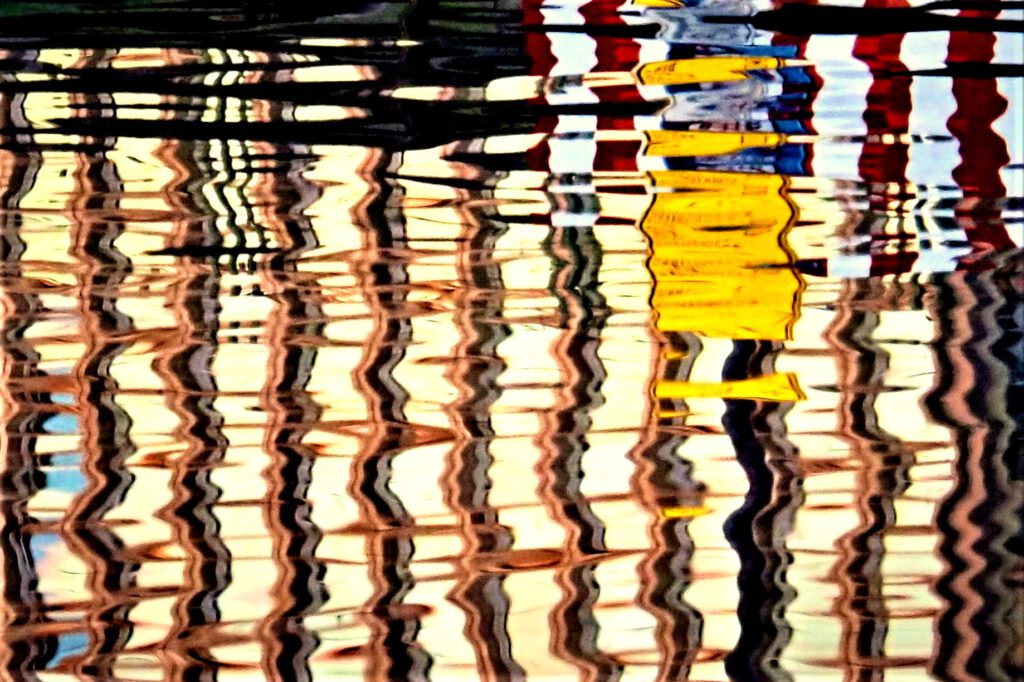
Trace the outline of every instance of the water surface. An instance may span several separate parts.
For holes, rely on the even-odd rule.
[[[843,10],[730,2],[364,2],[330,14],[276,2],[221,2],[203,9],[169,1],[0,5],[0,224],[2,228],[2,587],[0,651],[4,679],[739,680],[1018,680],[1024,672],[1022,397],[1024,366],[1021,12],[1013,3],[955,2],[928,11],[893,0]]]

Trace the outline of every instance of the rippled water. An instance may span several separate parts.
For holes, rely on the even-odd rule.
[[[1021,3],[945,2],[914,10],[898,0],[844,8],[728,2],[489,1],[348,3],[334,16],[277,2],[224,2],[203,11],[166,2],[0,4],[0,223],[2,227],[2,590],[0,650],[4,679],[374,679],[1015,680],[1024,675],[1022,388],[1024,381]]]

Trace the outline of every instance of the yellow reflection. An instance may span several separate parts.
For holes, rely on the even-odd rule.
[[[640,83],[650,85],[676,85],[694,83],[735,81],[745,79],[748,71],[766,70],[779,68],[785,64],[784,60],[772,57],[759,57],[729,56],[727,57],[703,57],[695,59],[685,59],[654,62],[642,65],[637,71],[637,77]]]
[[[669,399],[710,398],[759,400],[785,402],[803,401],[806,397],[799,385],[796,375],[792,373],[778,373],[748,379],[713,383],[666,380],[658,381],[655,386],[655,397]]]
[[[659,331],[690,331],[719,338],[780,340],[791,339],[804,284],[799,274],[790,265],[796,260],[786,241],[786,234],[795,218],[795,207],[786,195],[787,181],[781,176],[669,171],[651,174],[654,184],[693,191],[657,194],[640,225],[651,241],[652,252],[649,267],[656,281],[652,301]]]
[[[692,506],[665,507],[660,511],[660,515],[664,518],[669,519],[692,518],[705,515],[713,511],[707,507],[702,506],[698,507]]]
[[[644,155],[658,157],[680,157],[713,156],[731,154],[747,149],[763,147],[776,147],[786,142],[786,135],[772,132],[733,132],[669,130],[655,129],[644,132],[647,142]]]
[[[632,0],[631,5],[642,7],[665,8],[674,8],[683,6],[682,0]]]

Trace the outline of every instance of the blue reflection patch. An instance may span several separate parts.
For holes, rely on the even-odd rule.
[[[49,663],[49,668],[57,665],[66,658],[84,652],[89,643],[89,638],[87,633],[83,632],[73,632],[59,635],[58,640],[57,652]]]
[[[60,413],[52,416],[46,419],[43,426],[45,432],[53,434],[74,434],[78,432],[78,419],[76,415],[69,413]]]

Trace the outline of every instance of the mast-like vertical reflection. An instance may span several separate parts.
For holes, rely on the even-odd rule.
[[[956,207],[956,214],[972,246],[982,254],[1015,248],[1001,215],[1007,192],[1001,170],[1012,161],[1007,142],[993,127],[995,122],[1007,112],[1009,104],[999,91],[999,85],[995,77],[952,77],[952,93],[958,107],[947,122],[947,128],[959,143],[960,164],[953,170],[953,176],[963,195]],[[953,67],[964,65],[980,66],[994,62],[997,37],[995,33],[952,31],[949,38],[947,61]],[[991,6],[973,10],[967,3],[958,15],[966,19],[995,18],[1000,10]]]
[[[212,249],[223,242],[216,223],[216,211],[204,193],[204,188],[211,183],[217,171],[212,167],[213,153],[210,141],[184,141],[171,139],[160,141],[153,155],[173,173],[172,179],[162,188],[162,198],[175,216],[180,216],[174,227],[170,246],[186,252],[190,247]],[[162,115],[165,120],[195,122],[202,118],[206,103],[205,98],[194,96],[164,96],[162,103],[168,110]],[[209,57],[207,52],[170,49],[162,52],[162,58],[168,66],[181,68],[204,64]],[[189,83],[202,83],[203,77],[199,75],[187,77]]]
[[[1020,588],[1022,518],[1024,514],[1024,475],[1020,457],[1024,426],[1020,410],[1023,358],[1021,311],[1024,307],[1020,275],[1024,261],[1019,250],[1005,255],[997,269],[981,273],[956,273],[936,277],[929,286],[928,309],[937,329],[932,346],[936,367],[935,383],[923,403],[930,417],[952,429],[954,440],[953,486],[940,505],[935,519],[940,535],[938,550],[945,566],[934,587],[944,603],[936,623],[937,638],[929,671],[940,679],[1010,681],[1024,677],[1021,643],[1024,639],[1024,608]]]
[[[726,670],[732,679],[755,680],[789,680],[793,678],[780,664],[781,655],[793,634],[784,611],[797,595],[785,576],[793,558],[785,544],[786,536],[793,530],[796,512],[803,502],[802,476],[795,447],[787,439],[784,419],[792,403],[729,399],[722,420],[732,442],[739,463],[746,473],[749,487],[742,506],[727,519],[724,528],[726,536],[737,553],[741,564],[738,580],[740,595],[737,613],[742,628],[739,640],[726,659]],[[740,380],[762,376],[773,371],[775,357],[782,347],[778,342],[737,340],[723,370],[723,380]]]
[[[959,144],[960,163],[952,174],[964,197],[956,205],[956,224],[963,229],[978,255],[1000,254],[991,259],[998,269],[988,275],[951,275],[934,279],[930,310],[937,332],[933,347],[937,369],[934,387],[924,402],[929,415],[953,429],[956,452],[952,490],[940,505],[935,521],[941,534],[938,550],[948,569],[936,582],[936,591],[946,603],[939,616],[931,672],[946,679],[1016,680],[1024,676],[1024,599],[1020,590],[1022,515],[1024,511],[1024,474],[1021,470],[1022,426],[1020,388],[1021,348],[1021,254],[1009,235],[1001,213],[1007,193],[1001,170],[1012,161],[1007,143],[992,126],[1009,108],[995,78],[953,77],[952,93],[958,107],[946,124]],[[947,61],[951,65],[991,63],[995,59],[996,34],[952,31],[949,38]],[[967,18],[995,18],[999,8],[964,8],[958,15]]]
[[[502,321],[505,289],[500,266],[494,259],[495,244],[507,229],[474,209],[463,212],[465,228],[456,245],[456,263],[459,288],[454,294],[454,317],[460,340],[452,352],[453,363],[447,377],[458,390],[458,398],[446,409],[456,437],[456,443],[449,455],[443,481],[446,502],[456,514],[463,545],[463,560],[456,582],[449,596],[467,614],[465,636],[474,648],[478,672],[483,680],[524,680],[525,672],[513,657],[511,638],[508,631],[509,597],[503,588],[504,576],[499,573],[480,569],[473,565],[492,557],[499,558],[513,547],[512,531],[501,523],[498,511],[488,500],[491,483],[489,471],[493,461],[490,446],[496,435],[489,412],[502,393],[498,380],[508,366],[497,350],[512,332],[510,326]]]
[[[910,151],[908,138],[911,107],[911,77],[902,73],[908,69],[899,58],[905,34],[891,33],[878,36],[858,36],[854,44],[853,56],[864,62],[871,72],[872,82],[866,94],[866,108],[863,115],[867,133],[858,162],[860,178],[867,184],[870,212],[885,215],[891,202],[908,198],[909,187],[906,175]],[[866,0],[865,7],[908,7],[906,0]]]
[[[655,397],[656,383],[662,380],[686,382],[701,349],[700,339],[692,333],[655,333],[655,353],[648,389],[647,423],[643,426],[641,441],[630,455],[637,466],[631,485],[651,517],[647,532],[651,544],[638,568],[640,588],[638,599],[641,605],[656,617],[655,637],[658,656],[658,682],[687,679],[701,647],[704,621],[702,613],[685,601],[685,592],[692,583],[691,562],[695,548],[689,529],[690,522],[703,508],[705,486],[695,479],[693,462],[679,456],[678,451],[688,439],[684,431],[688,407],[685,400]]]
[[[402,160],[400,155],[371,150],[362,170],[371,189],[364,201],[353,210],[353,221],[361,228],[363,241],[360,261],[355,264],[356,272],[374,327],[365,344],[365,352],[352,377],[356,387],[368,404],[368,432],[353,465],[349,492],[358,505],[366,536],[366,554],[373,593],[365,607],[365,617],[372,633],[367,650],[367,677],[371,680],[409,679],[418,680],[427,678],[433,659],[416,641],[421,625],[416,611],[398,609],[413,586],[411,568],[414,546],[411,530],[413,520],[400,499],[389,488],[393,460],[415,435],[405,415],[407,391],[393,376],[412,339],[412,325],[406,305],[409,278],[404,250],[408,249],[401,188],[385,175],[396,172]]]
[[[121,286],[131,270],[131,260],[117,248],[116,241],[126,228],[118,213],[124,189],[116,166],[103,150],[76,153],[75,188],[67,209],[71,219],[71,250],[81,263],[78,291],[78,312],[85,350],[73,373],[76,386],[82,444],[82,465],[87,485],[72,502],[62,525],[67,544],[88,566],[87,584],[92,600],[85,617],[90,636],[88,648],[74,658],[73,666],[80,674],[113,677],[117,658],[127,644],[133,629],[128,614],[140,598],[135,586],[140,562],[127,558],[123,541],[104,521],[105,515],[122,503],[134,479],[126,463],[135,448],[130,436],[131,418],[115,399],[120,387],[110,373],[114,362],[132,343],[133,320],[116,308]],[[101,94],[71,97],[91,115],[115,116],[113,97]],[[79,65],[105,69],[117,53],[100,50],[84,53]],[[92,140],[104,148],[113,148],[113,140]]]
[[[219,388],[212,369],[218,345],[221,269],[215,258],[204,259],[185,256],[179,261],[180,279],[171,289],[170,307],[173,311],[178,335],[172,348],[154,366],[166,385],[168,405],[180,422],[173,435],[185,444],[185,452],[175,461],[171,479],[172,501],[159,514],[172,528],[173,537],[184,553],[183,583],[172,608],[173,622],[164,643],[168,663],[167,678],[177,680],[215,680],[218,672],[210,645],[212,627],[222,620],[217,599],[231,582],[231,554],[221,534],[221,525],[214,511],[223,491],[212,480],[213,472],[225,458],[228,442],[224,432],[224,418],[215,405]],[[202,195],[202,188],[213,179],[210,144],[204,142],[162,141],[154,155],[175,173],[163,191],[165,201],[178,219],[171,236],[172,246],[213,245],[220,242],[213,211]],[[172,119],[194,120],[202,114],[201,102],[194,98],[180,98],[165,102],[179,105],[167,116]],[[164,52],[164,59],[171,64],[187,63],[188,56],[174,49]]]
[[[44,668],[57,651],[57,636],[38,633],[33,626],[49,621],[39,587],[36,561],[31,550],[31,526],[36,522],[27,508],[30,500],[46,483],[46,475],[38,466],[45,461],[37,452],[37,439],[53,406],[45,386],[47,374],[39,368],[40,354],[25,335],[45,311],[40,298],[22,278],[22,259],[26,246],[22,236],[23,218],[19,205],[35,185],[42,162],[42,153],[30,139],[0,134],[0,220],[0,310],[2,314],[0,337],[0,455],[3,459],[0,471],[0,558],[3,570],[3,590],[0,611],[0,673],[4,680],[36,680],[34,671]],[[26,127],[23,94],[1,93],[0,98],[0,131]]]
[[[329,597],[324,583],[325,567],[316,555],[323,533],[312,521],[309,494],[316,453],[301,441],[320,419],[322,408],[307,389],[317,356],[317,340],[324,337],[325,321],[321,293],[315,279],[300,272],[297,261],[319,243],[305,210],[322,195],[319,187],[302,176],[310,163],[307,147],[296,145],[267,147],[268,154],[278,164],[254,188],[282,250],[261,265],[265,285],[274,302],[266,329],[266,343],[270,350],[265,387],[259,401],[268,418],[263,446],[271,461],[264,473],[269,485],[263,508],[271,534],[277,579],[271,590],[273,607],[259,627],[265,640],[262,664],[265,677],[289,682],[311,680],[310,658],[319,644],[319,637],[304,624],[304,618],[316,612]],[[294,120],[290,105],[273,104],[266,113],[269,120]],[[290,71],[275,73],[277,80],[291,80]]]
[[[599,274],[602,252],[592,227],[556,228],[550,230],[544,246],[555,267],[549,286],[559,301],[564,331],[553,344],[552,351],[559,369],[561,389],[554,408],[542,415],[538,444],[543,454],[536,469],[540,480],[539,495],[551,515],[562,527],[566,534],[562,564],[554,576],[564,595],[550,615],[552,652],[579,668],[583,679],[593,680],[619,679],[622,666],[598,648],[599,624],[593,611],[600,589],[594,574],[597,565],[590,557],[606,552],[603,523],[594,513],[580,489],[583,478],[582,459],[588,448],[586,437],[592,423],[589,413],[604,403],[600,390],[607,373],[598,355],[602,329],[610,311],[599,289]]]
[[[171,481],[172,501],[160,514],[171,526],[175,541],[184,551],[183,583],[173,608],[174,621],[165,644],[170,660],[169,679],[192,680],[216,678],[216,668],[211,666],[214,658],[204,640],[210,626],[221,620],[216,598],[229,585],[231,555],[220,534],[220,524],[213,510],[223,491],[211,480],[212,473],[224,458],[228,442],[223,432],[224,418],[216,408],[217,383],[213,373],[213,362],[216,352],[219,311],[219,269],[216,263],[204,263],[185,258],[182,265],[186,276],[175,288],[172,304],[180,338],[160,362],[172,410],[180,421],[174,436],[186,443],[186,451],[175,462]]]
[[[884,598],[882,564],[885,553],[885,534],[896,522],[894,502],[909,486],[909,471],[913,463],[913,453],[878,423],[876,400],[885,388],[885,375],[889,367],[889,355],[872,337],[880,322],[880,314],[871,309],[885,295],[884,285],[875,278],[843,281],[835,318],[825,334],[838,364],[839,417],[838,434],[850,444],[850,453],[857,461],[858,469],[854,489],[859,524],[837,540],[839,559],[833,574],[839,585],[839,594],[834,607],[843,624],[839,655],[848,680],[880,680],[885,666],[885,642],[889,628],[889,612]]]

